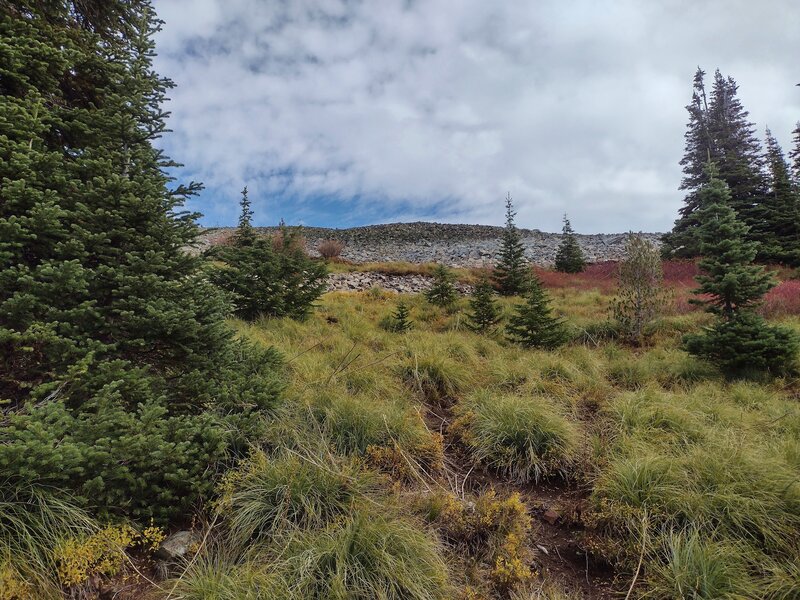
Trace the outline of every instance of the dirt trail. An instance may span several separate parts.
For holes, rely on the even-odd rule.
[[[447,478],[460,494],[476,494],[491,487],[501,494],[519,493],[533,518],[529,545],[535,554],[530,568],[539,573],[543,580],[553,582],[566,589],[578,591],[585,600],[607,600],[614,597],[614,570],[607,563],[597,560],[584,551],[580,542],[584,530],[579,521],[580,514],[586,506],[589,490],[580,488],[577,484],[554,479],[537,483],[515,484],[502,479],[495,474],[474,464],[463,444],[448,429],[453,420],[452,403],[426,403],[427,413],[425,417],[430,429],[441,433],[444,438],[444,464]]]

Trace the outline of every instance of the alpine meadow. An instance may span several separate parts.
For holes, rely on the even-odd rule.
[[[547,127],[519,112],[507,132],[484,94],[564,101],[538,70],[536,88],[507,87],[517,62],[531,59],[521,40],[546,53],[545,42],[512,33],[540,12],[541,38],[554,45],[571,23],[593,43],[575,43],[586,60],[627,38],[603,17],[584,32],[591,8],[541,6],[521,17],[511,7],[471,7],[482,16],[468,19],[471,46],[450,31],[461,13],[448,3],[240,2],[158,0],[0,0],[0,600],[797,600],[800,596],[800,128],[757,129],[731,75],[680,64],[686,113],[670,124],[685,153],[670,158],[683,178],[616,178],[637,190],[636,206],[609,210],[628,234],[586,233],[605,187],[593,187],[584,152],[613,156],[623,141],[554,146],[530,156],[558,155],[564,197],[551,198],[545,171],[499,173],[488,201],[475,181],[484,174],[473,160],[513,170],[521,145],[546,145]],[[661,214],[644,191],[665,180],[684,197],[667,234],[637,233],[639,213]],[[237,68],[240,50],[252,80],[233,90],[216,81]],[[407,36],[427,38],[393,64],[386,53]],[[413,117],[399,90],[409,81],[423,99]],[[333,135],[353,135],[361,153],[344,154]],[[558,235],[525,228],[551,213]],[[617,17],[638,7],[609,1],[596,4]],[[177,85],[159,73],[162,64],[180,64]],[[742,72],[782,73],[755,59]],[[217,120],[233,133],[236,145],[215,137]],[[304,114],[268,103],[282,98],[313,112]],[[742,3],[731,3],[731,22],[746,20]],[[447,64],[443,85],[426,66]],[[564,107],[563,136],[578,127]],[[203,123],[186,117],[203,108],[214,116]],[[479,63],[481,79],[456,77]],[[623,110],[604,97],[594,111]],[[575,192],[574,180],[593,192],[591,201]],[[336,95],[364,81],[367,92]],[[363,38],[373,53],[350,51]],[[402,121],[399,136],[382,118]],[[315,69],[314,86],[303,80],[305,69]],[[456,225],[467,217],[493,225]]]

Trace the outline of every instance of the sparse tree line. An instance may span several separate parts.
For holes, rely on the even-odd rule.
[[[767,127],[763,146],[755,133],[756,129],[738,97],[738,86],[732,77],[724,77],[717,69],[710,90],[706,87],[705,72],[698,68],[694,78],[692,100],[688,106],[689,120],[685,136],[686,144],[684,156],[680,162],[684,175],[680,188],[686,191],[684,205],[672,231],[665,236],[663,248],[665,257],[696,257],[702,255],[702,241],[700,231],[706,198],[701,192],[711,177],[706,165],[710,162],[716,166],[715,176],[727,185],[729,193],[723,201],[747,228],[741,232],[748,241],[758,242],[756,254],[758,261],[780,263],[794,267],[800,266],[800,121],[793,132],[793,146],[787,158],[771,131]]]

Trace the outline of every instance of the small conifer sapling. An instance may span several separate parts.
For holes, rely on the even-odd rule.
[[[556,271],[567,273],[578,273],[584,271],[586,267],[586,259],[577,241],[569,220],[565,214],[563,219],[562,238],[555,257],[555,267]]]
[[[425,292],[425,296],[429,303],[443,308],[450,309],[455,305],[458,297],[458,293],[453,284],[454,278],[453,274],[445,265],[438,264],[433,273],[433,282],[432,287]]]
[[[494,273],[495,284],[500,293],[505,296],[517,295],[524,292],[529,274],[529,270],[524,253],[524,248],[519,231],[516,227],[514,219],[516,214],[513,208],[512,199],[509,192],[505,200],[506,214],[506,224],[502,235],[501,246],[498,260]]]
[[[470,304],[471,312],[468,316],[468,323],[470,328],[474,331],[482,333],[486,332],[498,323],[501,319],[501,315],[495,297],[495,292],[488,278],[483,277],[475,286],[469,302]]]
[[[525,301],[517,306],[506,327],[506,334],[509,339],[526,347],[534,348],[553,349],[562,345],[568,340],[568,333],[563,320],[553,315],[549,297],[537,277],[531,276],[525,296]]]

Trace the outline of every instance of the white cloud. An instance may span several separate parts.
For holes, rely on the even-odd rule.
[[[779,1],[661,1],[496,2],[439,0],[362,2],[342,0],[263,2],[256,0],[158,0],[155,7],[167,24],[158,39],[158,70],[178,82],[172,94],[169,150],[211,188],[237,190],[246,182],[256,197],[284,193],[310,204],[318,196],[338,197],[352,212],[380,202],[379,215],[438,215],[441,220],[501,223],[501,199],[509,189],[518,204],[520,225],[556,230],[565,210],[579,231],[665,230],[670,227],[681,201],[679,168],[692,74],[699,63],[711,74],[717,66],[737,79],[744,104],[761,130],[767,123],[784,144],[800,114],[795,55],[800,5]],[[233,222],[235,206],[212,207],[219,220]]]

